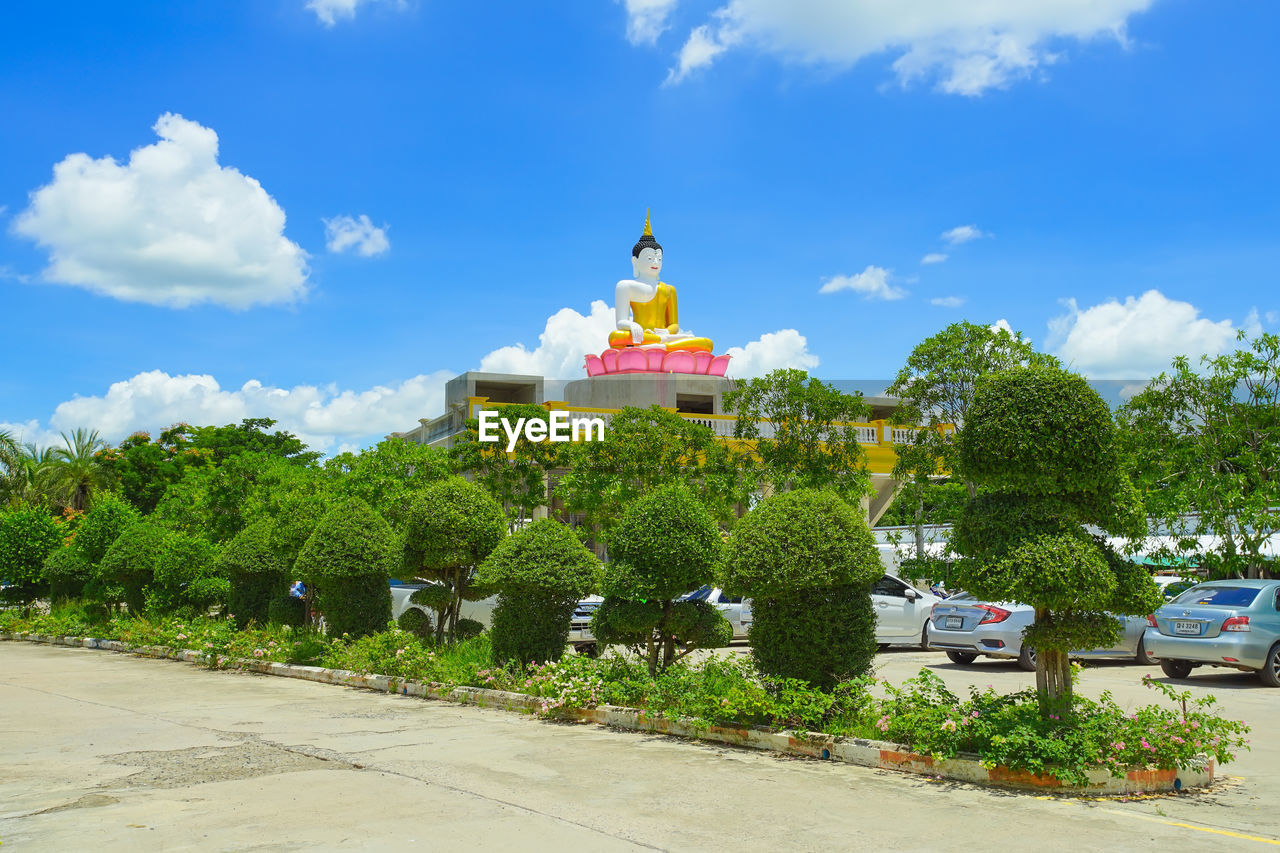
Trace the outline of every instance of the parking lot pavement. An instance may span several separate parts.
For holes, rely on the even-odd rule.
[[[1263,803],[1274,814],[1276,750],[1262,747],[1228,770],[1245,778],[1207,794],[1134,802],[1085,802],[1020,795],[888,772],[577,725],[557,724],[497,711],[85,650],[0,642],[0,842],[12,849],[380,849],[395,846],[547,849],[926,850],[1000,843],[1026,850],[1257,849],[1277,834],[1274,819],[1263,819]],[[891,651],[880,656],[881,674],[896,680],[929,665],[951,685],[1022,686],[1030,677],[1002,663],[962,671],[931,652]],[[1194,691],[1218,681],[1225,709],[1262,726],[1279,696],[1253,687],[1245,677],[1209,676]],[[1111,687],[1121,702],[1146,698],[1137,667],[1105,666],[1085,673],[1086,693]]]

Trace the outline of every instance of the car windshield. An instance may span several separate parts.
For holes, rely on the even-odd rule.
[[[1199,585],[1179,595],[1172,603],[1183,605],[1198,605],[1222,607],[1247,607],[1253,603],[1259,591],[1255,588],[1235,586]]]
[[[702,601],[707,599],[710,595],[713,588],[709,586],[704,586],[686,596],[685,600],[694,601]]]

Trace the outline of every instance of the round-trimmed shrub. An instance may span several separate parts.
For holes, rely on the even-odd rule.
[[[296,627],[304,626],[306,614],[306,606],[304,600],[285,594],[273,596],[270,600],[266,611],[268,620],[271,624]]]
[[[112,545],[125,528],[138,521],[141,517],[137,510],[127,501],[111,491],[96,494],[88,511],[76,527],[73,544],[87,563],[95,567],[101,562]]]
[[[460,618],[457,622],[455,633],[455,638],[459,643],[480,636],[484,631],[484,627],[482,623],[476,620],[468,618]]]
[[[866,673],[876,652],[875,618],[870,599],[871,585],[884,573],[874,539],[862,515],[833,492],[815,490],[797,490],[765,498],[737,524],[728,544],[720,586],[753,598],[753,624],[749,633],[758,669],[767,676],[802,679],[818,687],[830,687],[841,680]]]
[[[423,639],[431,638],[433,631],[433,626],[430,616],[422,610],[417,608],[407,608],[397,620],[397,624],[400,629],[413,634]]]
[[[337,503],[318,524],[299,555],[296,568],[302,579],[313,591],[314,602],[326,620],[328,633],[337,636],[346,634],[356,638],[384,630],[391,619],[391,602],[388,566],[393,551],[394,537],[388,523],[365,502],[349,497]]]
[[[521,664],[559,660],[565,648],[571,619],[576,603],[598,585],[601,563],[566,525],[551,518],[534,522],[501,542],[480,567],[476,577],[479,584],[499,589],[498,602],[494,610],[491,634],[494,660],[499,663],[515,661]]]
[[[229,613],[233,614],[238,628],[242,629],[251,622],[264,623],[271,620],[269,610],[273,600],[284,595],[288,585],[288,573],[285,564],[273,546],[274,523],[268,519],[263,519],[241,530],[222,551],[217,564],[218,573],[226,577],[230,583],[227,605]]]
[[[841,681],[868,673],[877,650],[875,638],[876,617],[867,586],[861,584],[803,590],[788,594],[754,599],[752,609],[754,621],[749,632],[757,668],[766,675],[804,680],[816,687],[828,689]]]
[[[42,509],[20,509],[0,514],[0,577],[10,585],[3,593],[7,600],[27,603],[39,597],[45,587],[42,572],[46,559],[62,545],[63,533],[60,523]]]
[[[51,552],[44,562],[43,575],[50,587],[51,600],[58,601],[80,596],[93,576],[94,569],[84,558],[80,550],[72,545],[65,545]]]
[[[126,527],[110,546],[98,567],[98,573],[105,582],[118,584],[122,587],[124,599],[131,613],[140,614],[145,610],[146,588],[153,582],[157,559],[165,543],[168,531],[146,520],[138,520]]]
[[[217,547],[205,539],[178,531],[170,531],[165,537],[155,562],[153,581],[147,593],[148,609],[156,613],[187,612],[193,614],[203,614],[213,605],[225,602],[229,587],[228,581],[214,572],[218,553]]]

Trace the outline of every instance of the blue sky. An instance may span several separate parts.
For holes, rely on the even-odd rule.
[[[83,425],[114,439],[181,420],[222,423],[267,414],[326,450],[362,445],[440,411],[443,377],[478,367],[580,376],[582,353],[604,349],[614,282],[623,277],[647,207],[665,251],[664,279],[679,287],[682,324],[734,351],[737,376],[792,364],[833,379],[891,376],[916,342],[954,320],[1009,324],[1095,378],[1149,377],[1178,353],[1230,349],[1237,329],[1276,331],[1280,258],[1276,10],[1274,3],[1194,0],[1056,0],[888,4],[874,0],[640,0],[537,4],[402,0],[226,0],[217,3],[19,4],[0,30],[0,285],[7,318],[0,354],[0,424],[38,442]]]

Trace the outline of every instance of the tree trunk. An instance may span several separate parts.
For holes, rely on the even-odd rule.
[[[922,563],[925,557],[925,548],[923,524],[924,502],[923,492],[916,503],[915,514],[915,539],[916,559],[918,563]]]
[[[658,668],[658,657],[659,647],[653,632],[650,632],[647,641],[647,658],[649,673],[651,677],[656,677]]]
[[[1042,718],[1048,719],[1053,714],[1064,720],[1070,713],[1072,698],[1071,663],[1067,652],[1055,649],[1036,649],[1036,679],[1039,709]],[[1050,618],[1047,610],[1036,611],[1036,622],[1041,625]]]

